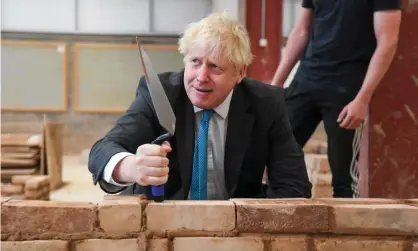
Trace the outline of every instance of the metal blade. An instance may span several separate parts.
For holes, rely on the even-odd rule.
[[[142,46],[141,47],[138,42],[141,51],[146,81],[157,116],[160,124],[163,127],[173,135],[175,131],[176,118],[167,96],[158,76],[153,69],[150,59],[145,51]]]

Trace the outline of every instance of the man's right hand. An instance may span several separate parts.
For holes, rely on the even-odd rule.
[[[172,150],[168,142],[164,142],[161,146],[154,144],[145,144],[138,147],[136,154],[135,164],[136,172],[136,182],[142,186],[147,186],[151,185],[155,186],[167,183],[169,170],[168,166],[169,164],[169,160],[166,154]]]
[[[161,146],[154,144],[145,144],[138,147],[135,155],[129,156],[120,161],[113,172],[113,178],[116,182],[127,183],[135,182],[142,186],[147,186],[151,185],[155,186],[164,184],[168,181],[169,167],[168,169],[169,161],[166,154],[172,150],[168,142],[164,142]]]

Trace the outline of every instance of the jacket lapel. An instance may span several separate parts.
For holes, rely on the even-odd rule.
[[[252,115],[247,111],[250,105],[245,98],[245,94],[239,84],[235,89],[232,97],[230,106],[226,139],[224,164],[226,187],[229,194],[232,198],[236,189],[238,180],[244,157],[250,142],[254,119]]]
[[[184,199],[186,199],[190,188],[193,160],[195,127],[194,114],[193,107],[184,89],[180,93],[177,106],[176,119],[176,140],[178,155],[179,169],[182,181],[182,187],[184,191]]]

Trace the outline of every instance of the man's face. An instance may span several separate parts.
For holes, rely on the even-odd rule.
[[[197,48],[194,48],[186,55],[185,64],[184,83],[187,94],[193,105],[203,109],[213,109],[220,105],[228,95],[235,85],[241,82],[245,68],[237,69],[234,65],[221,55],[220,57],[209,57],[205,54],[205,50]]]

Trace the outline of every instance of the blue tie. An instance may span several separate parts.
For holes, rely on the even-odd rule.
[[[209,121],[213,113],[213,110],[204,110],[203,114],[199,128],[195,146],[194,156],[192,177],[191,192],[191,200],[207,200],[207,141],[208,135]]]

